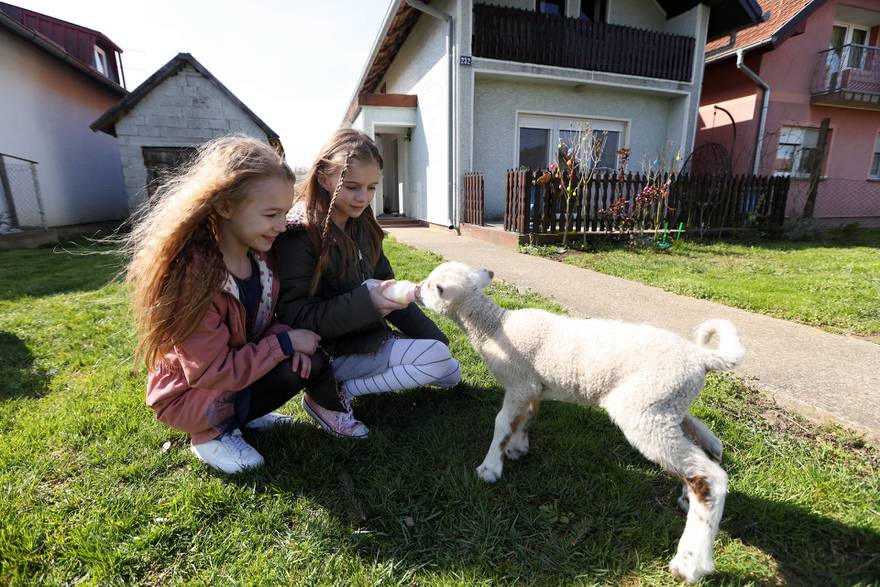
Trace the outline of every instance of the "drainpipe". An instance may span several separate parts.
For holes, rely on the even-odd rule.
[[[737,58],[736,67],[741,71],[762,89],[762,98],[761,113],[759,119],[758,135],[756,142],[753,166],[753,174],[757,175],[759,170],[765,130],[766,120],[769,102],[770,90],[769,85],[744,63],[744,50],[741,49],[736,52]]]
[[[453,167],[454,159],[453,153],[454,145],[453,131],[454,127],[454,93],[453,89],[454,75],[454,16],[427,5],[418,0],[406,0],[406,4],[419,11],[440,20],[445,20],[448,24],[447,44],[448,76],[448,195],[449,229],[458,231],[458,209],[454,195],[454,171]]]

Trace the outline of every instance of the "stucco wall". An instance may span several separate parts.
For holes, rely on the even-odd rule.
[[[697,148],[710,143],[719,143],[729,154],[732,161],[732,171],[736,174],[752,173],[752,160],[757,130],[757,110],[760,105],[760,96],[756,85],[737,69],[732,58],[721,63],[708,66],[705,71],[701,102],[698,118],[698,127],[696,141]],[[746,57],[746,65],[753,68],[758,68],[761,59],[756,55]],[[725,109],[733,116],[735,127],[724,112],[715,110],[715,105]]]
[[[874,140],[880,130],[880,112],[847,108],[815,106],[811,104],[811,84],[820,52],[828,48],[837,7],[844,2],[831,1],[816,9],[806,20],[802,33],[788,38],[772,51],[747,53],[747,63],[771,88],[764,143],[760,159],[759,174],[773,174],[780,129],[784,126],[818,127],[824,117],[830,118],[831,135],[824,172],[826,178],[820,183],[815,212],[816,217],[835,218],[861,218],[880,215],[880,182],[867,181],[873,156]],[[760,105],[760,94],[751,81],[735,69],[735,56],[707,67],[700,114],[701,131],[698,143],[714,140],[728,144],[733,137],[726,117],[719,113],[716,117],[716,129],[711,128],[712,106],[717,104],[731,110],[737,122],[737,147],[734,156],[734,171],[751,173]],[[789,201],[789,215],[802,209],[804,188],[792,191]],[[865,0],[847,0],[844,4],[878,11],[876,3]]]
[[[209,139],[231,133],[241,133],[267,141],[267,135],[244,111],[226,96],[212,83],[187,64],[181,71],[165,80],[142,99],[126,116],[115,124],[120,147],[126,189],[130,206],[134,208],[146,197],[146,176],[142,147],[178,147],[199,145]]]
[[[626,119],[628,124],[629,146],[633,149],[629,170],[638,171],[645,160],[652,160],[670,143],[675,147],[681,146],[681,127],[670,128],[668,120],[682,110],[685,98],[652,95],[617,89],[560,87],[549,84],[510,81],[477,77],[475,84],[474,109],[474,140],[473,169],[484,174],[486,216],[497,219],[503,215],[504,182],[505,171],[518,165],[515,149],[517,142],[517,113],[551,114],[585,118]]]
[[[92,132],[88,126],[121,97],[19,37],[0,29],[0,119],[0,152],[37,161],[37,173],[47,226],[56,226],[121,219],[127,212],[117,140],[108,134]],[[32,223],[33,219],[22,218],[22,224]]]
[[[665,30],[666,24],[666,14],[654,0],[608,0],[608,6],[607,23],[625,25],[650,30]]]
[[[400,148],[407,149],[408,165],[407,181],[404,187],[404,211],[407,215],[439,224],[449,224],[447,159],[448,127],[447,101],[448,97],[448,65],[446,57],[446,23],[422,14],[385,76],[386,89],[388,93],[412,94],[418,97],[415,126],[410,142],[400,143]],[[432,2],[430,6],[446,12],[454,8],[449,0],[440,2]]]

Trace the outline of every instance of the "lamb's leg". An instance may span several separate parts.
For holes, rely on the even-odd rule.
[[[505,451],[513,433],[512,426],[517,415],[526,411],[531,397],[525,397],[515,391],[508,390],[505,395],[502,407],[495,419],[494,435],[488,451],[482,463],[477,469],[478,476],[486,482],[495,482],[501,477],[503,466],[502,455]]]
[[[718,531],[727,492],[728,479],[726,474],[717,463],[710,459],[704,451],[685,436],[678,423],[672,421],[667,414],[652,414],[649,409],[618,405],[609,410],[609,414],[622,430],[628,441],[647,458],[682,479],[687,486],[690,505],[685,528],[678,545],[677,553],[670,563],[670,571],[677,577],[690,583],[696,583],[704,576],[714,571],[713,544]]]
[[[524,405],[524,409],[518,414],[514,418],[511,423],[512,434],[505,450],[504,455],[511,460],[515,460],[528,453],[529,447],[528,427],[535,415],[541,400],[535,398]]]
[[[705,425],[701,420],[687,413],[681,423],[681,427],[687,437],[701,447],[711,459],[719,464],[721,463],[723,447],[721,442]],[[687,483],[683,483],[681,496],[676,500],[680,508],[683,512],[687,513],[689,508],[689,488]]]
[[[681,423],[681,427],[687,437],[703,449],[711,459],[720,464],[722,459],[723,446],[721,442],[706,426],[701,420],[687,413]]]

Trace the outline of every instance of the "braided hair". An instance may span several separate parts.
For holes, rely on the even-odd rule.
[[[369,205],[358,218],[350,218],[342,230],[332,222],[332,215],[347,174],[353,161],[377,164],[381,170],[382,160],[375,142],[365,133],[349,128],[343,128],[336,131],[321,150],[300,193],[300,199],[304,202],[306,227],[311,241],[318,255],[309,288],[309,295],[314,296],[322,280],[339,276],[327,272],[332,257],[338,259],[335,269],[345,273],[354,261],[359,249],[356,240],[358,232],[363,231],[368,237],[373,261],[377,260],[381,254],[384,233],[376,220]],[[319,176],[327,177],[341,164],[341,170],[332,194],[321,185]]]
[[[337,198],[341,190],[354,153],[353,151],[349,151],[345,158],[344,163],[332,195],[329,202],[321,231],[321,237],[319,243],[319,251],[318,258],[309,288],[309,295],[314,295],[329,259],[329,255],[330,247],[327,241],[332,220],[332,216]]]

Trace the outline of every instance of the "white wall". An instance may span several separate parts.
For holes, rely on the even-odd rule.
[[[404,210],[407,215],[445,226],[449,221],[448,198],[447,108],[448,86],[448,68],[446,56],[447,24],[423,13],[384,77],[388,93],[414,94],[419,97],[411,143],[401,143],[401,148],[408,146],[408,174],[404,197]],[[433,8],[446,12],[454,9],[453,1],[445,0],[430,3]]]
[[[666,14],[655,0],[609,0],[607,10],[607,23],[616,24],[651,30],[664,30],[666,23]]]
[[[245,112],[191,66],[187,65],[176,74],[168,78],[150,92],[123,118],[115,124],[121,152],[125,186],[132,209],[146,197],[146,172],[142,151],[142,147],[173,147],[196,146],[212,138],[231,133],[242,133],[268,142],[267,134]]]
[[[0,152],[36,161],[39,185],[48,227],[120,219],[128,213],[116,138],[103,133],[94,133],[88,126],[121,97],[59,60],[26,41],[0,27]]]

